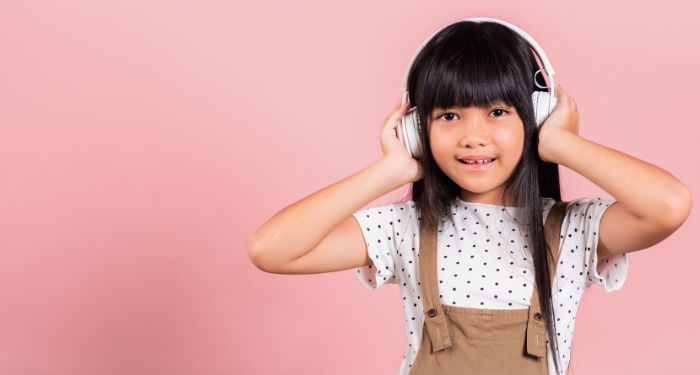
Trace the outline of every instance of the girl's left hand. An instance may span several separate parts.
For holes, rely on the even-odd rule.
[[[558,83],[556,89],[557,103],[554,109],[549,115],[540,127],[538,131],[538,136],[539,140],[538,151],[540,158],[545,161],[550,162],[546,156],[549,144],[556,137],[556,133],[563,131],[569,132],[578,135],[579,129],[579,117],[576,104],[573,98],[568,95],[561,87]]]

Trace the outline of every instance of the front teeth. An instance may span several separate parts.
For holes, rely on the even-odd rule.
[[[487,160],[472,161],[466,160],[465,162],[466,164],[470,164],[479,163],[484,164],[492,161],[489,159]]]

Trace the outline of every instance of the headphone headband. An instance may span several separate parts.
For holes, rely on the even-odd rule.
[[[406,96],[408,74],[415,59],[420,52],[429,41],[439,32],[445,28],[452,25],[463,21],[482,22],[487,21],[501,24],[508,27],[517,33],[525,39],[536,53],[542,63],[543,67],[549,78],[550,82],[549,86],[550,96],[549,108],[553,108],[553,103],[556,96],[554,92],[555,85],[554,78],[555,72],[551,64],[544,51],[534,39],[522,29],[508,22],[496,18],[480,17],[474,18],[466,18],[449,24],[439,29],[429,36],[413,54],[405,72],[402,84],[402,105],[406,103],[407,99],[407,94]]]

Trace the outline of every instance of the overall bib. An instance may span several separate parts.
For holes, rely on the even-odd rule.
[[[535,279],[529,309],[481,309],[440,304],[438,288],[436,256],[437,252],[437,233],[420,227],[419,282],[423,299],[424,320],[421,345],[409,372],[410,375],[505,375],[509,374],[528,375],[548,375],[547,329],[542,315]],[[550,278],[552,284],[559,252],[560,230],[568,202],[556,202],[547,217],[545,225],[545,237],[551,251],[549,260]]]

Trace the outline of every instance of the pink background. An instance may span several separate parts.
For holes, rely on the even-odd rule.
[[[460,18],[483,16],[502,18],[523,28],[540,42],[555,66],[557,80],[579,104],[581,136],[662,167],[698,191],[698,95],[700,62],[698,8],[694,1],[639,2],[635,1],[524,2],[508,1],[265,1],[4,1],[0,11],[0,374],[395,374],[406,346],[399,289],[392,285],[371,293],[363,287],[353,271],[298,276],[265,274],[248,260],[246,245],[251,233],[282,208],[369,165],[380,157],[379,132],[382,121],[398,99],[406,63],[419,44],[436,29]],[[682,228],[654,248],[630,254],[630,274],[623,289],[606,295],[598,285],[587,291],[578,314],[571,365],[574,374],[624,374],[697,373],[698,301],[698,220],[694,211]],[[563,167],[564,199],[609,195],[583,177]],[[405,193],[400,189],[370,204],[390,202]]]

